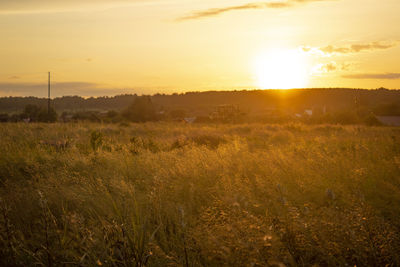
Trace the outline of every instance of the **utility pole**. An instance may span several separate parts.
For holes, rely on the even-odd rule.
[[[50,72],[48,72],[48,116],[50,113],[50,88],[51,90],[50,85],[50,81],[51,83],[50,76]]]

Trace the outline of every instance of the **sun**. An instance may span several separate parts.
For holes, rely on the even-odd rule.
[[[258,55],[254,61],[254,74],[257,86],[261,89],[280,89],[303,88],[307,86],[308,81],[307,60],[305,54],[298,50],[273,49],[265,53]]]

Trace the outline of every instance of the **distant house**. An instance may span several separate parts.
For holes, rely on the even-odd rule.
[[[376,116],[377,119],[383,124],[389,126],[400,126],[400,116]]]
[[[313,110],[311,109],[306,109],[304,112],[306,115],[311,116],[313,115]]]

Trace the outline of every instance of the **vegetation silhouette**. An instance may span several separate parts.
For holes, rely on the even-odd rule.
[[[132,122],[138,122],[155,121],[157,118],[156,114],[156,110],[153,104],[150,96],[142,96],[140,97],[136,97],[133,102],[127,109],[122,112],[122,115],[127,119]]]
[[[385,105],[393,103],[400,103],[400,90],[389,90],[381,88],[374,90],[350,89],[333,89],[306,89],[284,90],[259,90],[225,91],[191,92],[176,94],[157,94],[150,96],[153,105],[157,107],[163,107],[171,109],[179,109],[187,111],[199,110],[212,111],[216,106],[223,105],[235,105],[244,110],[261,110],[267,108],[274,108],[295,110],[313,107],[323,108],[324,106],[331,110],[339,110],[350,107],[353,108],[356,100],[359,106],[364,107],[375,108],[380,105]],[[112,97],[95,97],[85,98],[77,96],[66,96],[52,99],[53,105],[58,112],[69,111],[110,110],[121,111],[129,107],[135,99],[140,96],[135,95],[120,95]],[[47,98],[25,97],[2,97],[0,100],[0,112],[14,113],[22,111],[26,105],[31,104],[39,106],[45,106],[47,102]]]
[[[79,121],[120,123],[124,121],[137,122],[144,122],[161,120],[191,123],[247,123],[255,122],[274,123],[299,122],[310,124],[321,124],[325,123],[338,124],[353,124],[382,125],[377,116],[400,116],[400,91],[383,89],[373,90],[339,89],[305,89],[303,90],[234,91],[228,92],[192,92],[181,94],[164,95],[156,94],[152,96],[123,95],[119,96],[83,99],[79,97],[65,97],[53,99],[53,103],[60,115],[59,120],[64,122]],[[31,103],[45,103],[46,99],[32,98],[12,98],[0,98],[0,122],[15,122],[28,120],[32,122],[54,122],[58,118],[53,107],[46,116],[46,111],[38,104]],[[21,111],[17,110],[21,103],[28,103]],[[13,112],[10,107],[14,108]]]
[[[57,121],[58,116],[54,108],[50,107],[49,111],[47,108],[31,105],[31,104],[26,106],[25,107],[21,115],[20,115],[22,120],[26,119],[30,122],[53,122]]]

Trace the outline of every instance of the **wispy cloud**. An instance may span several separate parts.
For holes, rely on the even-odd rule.
[[[100,9],[109,8],[128,5],[148,5],[163,4],[162,0],[116,0],[112,1],[108,0],[67,0],[63,1],[47,0],[0,0],[0,15],[4,15],[33,14],[38,14],[60,12],[81,11],[85,10]]]
[[[324,56],[328,56],[334,54],[346,54],[364,52],[379,50],[384,50],[388,49],[393,48],[399,45],[399,42],[382,42],[376,41],[374,42],[366,43],[354,44],[343,46],[336,46],[330,45],[323,47],[310,47],[308,46],[302,47],[303,51]]]
[[[355,74],[345,75],[341,76],[344,78],[351,79],[382,79],[391,80],[400,79],[400,73],[377,73],[373,74],[369,73],[362,73],[360,74]]]
[[[312,69],[312,73],[325,73],[332,72],[338,69],[338,66],[336,62],[328,62],[330,63],[322,64],[318,64]]]
[[[87,96],[96,96],[113,95],[117,94],[126,93],[131,90],[108,87],[110,86],[95,83],[81,82],[61,82],[57,83],[52,83],[52,96],[74,95]],[[47,95],[47,83],[6,83],[2,82],[4,83],[0,83],[0,96],[34,96],[43,97]]]
[[[262,9],[275,9],[288,8],[296,5],[303,4],[311,2],[330,1],[332,0],[288,0],[284,1],[262,2],[254,2],[241,5],[230,6],[219,8],[212,8],[204,10],[195,11],[190,14],[177,18],[177,21],[193,20],[198,19],[221,15],[221,14],[233,11],[243,10]]]
[[[321,51],[327,53],[356,53],[364,51],[383,50],[387,49],[392,48],[398,45],[398,43],[382,44],[384,43],[376,42],[371,42],[373,43],[359,44],[354,44],[347,47],[339,47],[329,46],[321,48]]]
[[[318,74],[322,74],[327,73],[338,71],[347,71],[351,68],[352,64],[352,63],[345,62],[341,63],[337,63],[334,61],[330,61],[332,62],[318,64],[312,69],[312,73]]]

